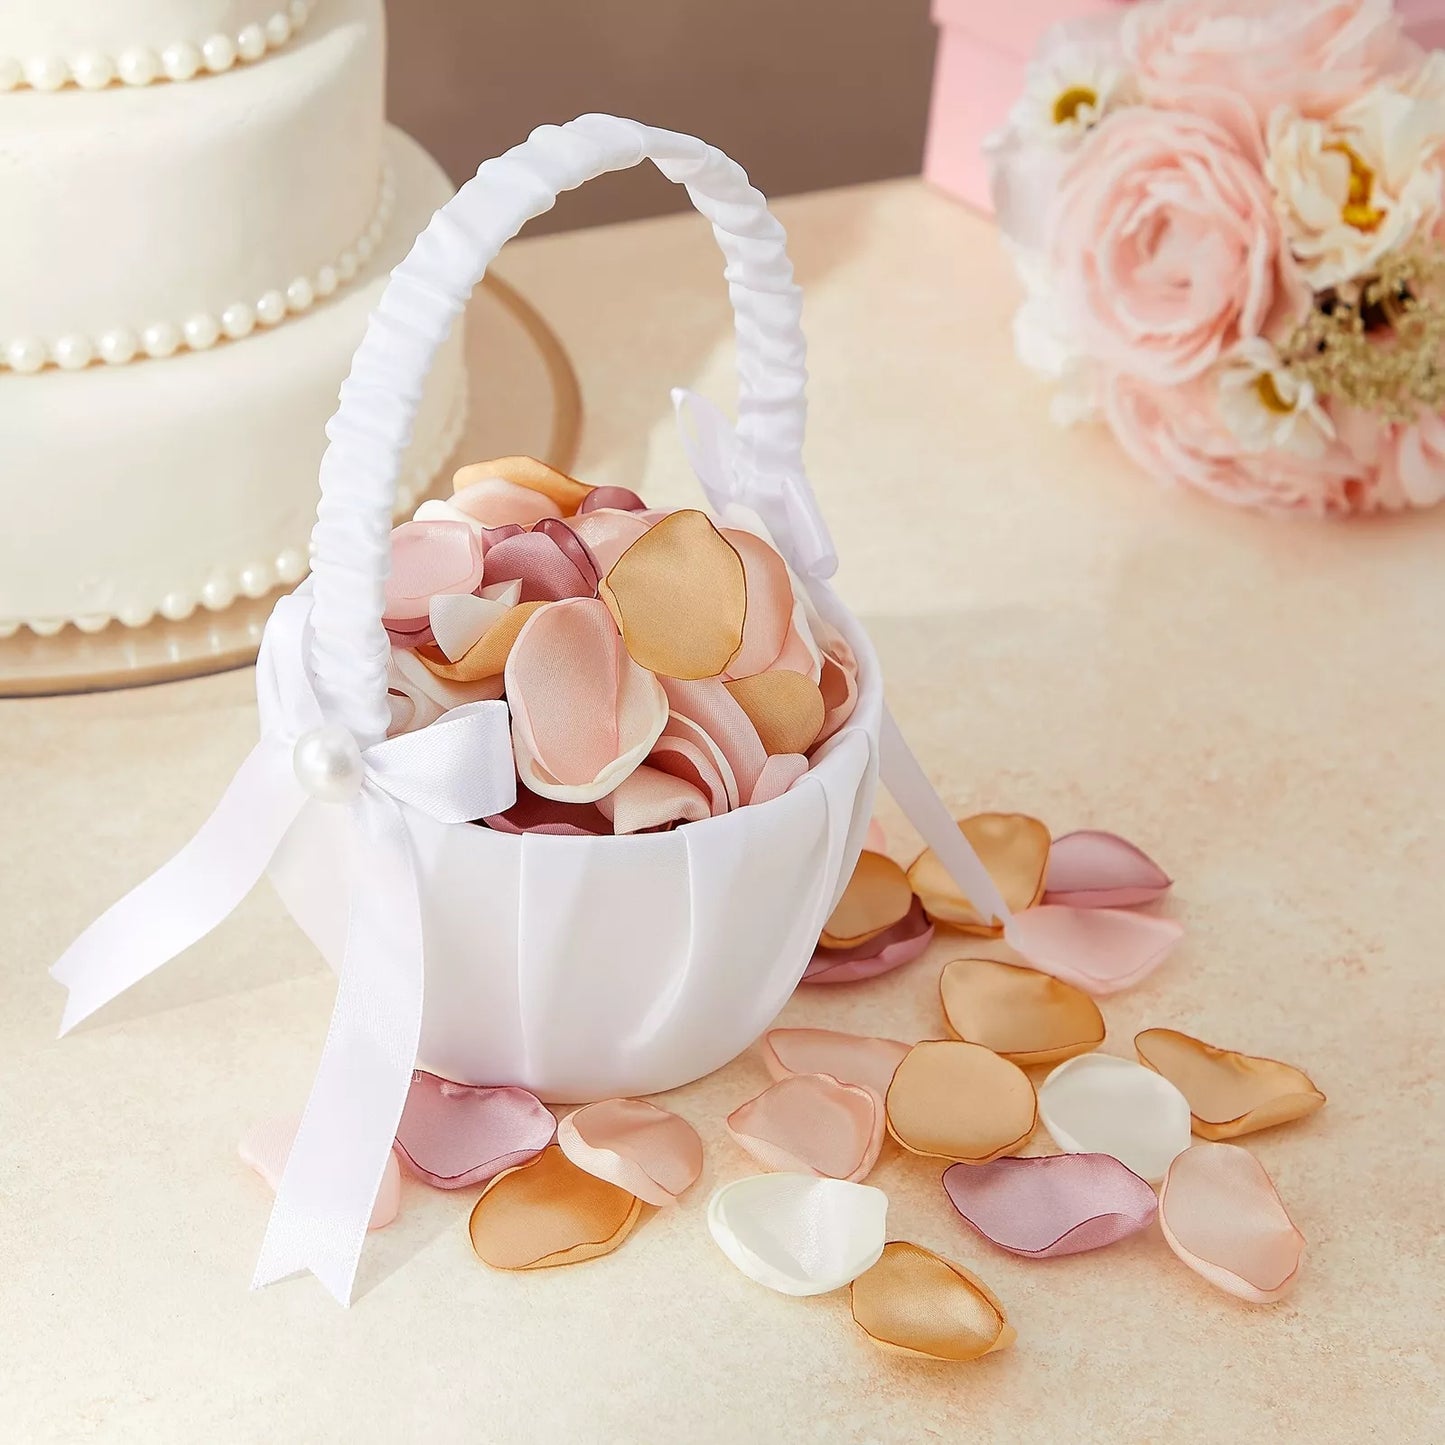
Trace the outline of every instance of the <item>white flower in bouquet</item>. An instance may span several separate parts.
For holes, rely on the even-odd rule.
[[[1135,86],[1115,47],[1096,44],[1057,47],[1030,66],[1025,91],[1012,112],[1011,121],[1028,139],[1045,141],[1068,148],[1076,144],[1110,112],[1137,99]]]
[[[1312,384],[1291,370],[1268,340],[1256,337],[1239,344],[1220,366],[1218,377],[1218,403],[1221,416],[1243,452],[1256,453],[1277,449],[1310,459],[1323,457],[1336,431]]]

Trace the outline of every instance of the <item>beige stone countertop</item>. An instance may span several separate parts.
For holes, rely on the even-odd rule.
[[[1442,1440],[1442,1025],[1445,1014],[1445,513],[1351,524],[1272,521],[1162,490],[1135,473],[1100,432],[1053,430],[1045,390],[1014,363],[1007,325],[1016,290],[989,225],[910,181],[784,200],[812,343],[810,468],[844,556],[840,588],[872,628],[899,719],[957,811],[1032,811],[1056,831],[1103,826],[1135,839],[1172,872],[1187,938],[1155,976],[1105,1004],[1109,1052],[1129,1055],[1135,1030],[1158,1024],[1303,1065],[1331,1100],[1312,1119],[1250,1138],[1310,1242],[1303,1279],[1285,1303],[1257,1309],[1214,1291],[1176,1260],[1155,1230],[1099,1253],[1035,1263],[998,1252],[956,1220],[939,1187],[940,1166],[888,1147],[872,1180],[891,1196],[890,1230],[965,1262],[1001,1295],[1019,1332],[1016,1348],[965,1367],[886,1357],[851,1324],[846,1293],[802,1301],[769,1294],[726,1264],[704,1227],[707,1195],[750,1169],[722,1119],[767,1080],[756,1052],[669,1099],[704,1135],[705,1177],[677,1208],[649,1216],[615,1255],[568,1269],[505,1275],[475,1261],[465,1227],[475,1189],[446,1195],[405,1180],[402,1217],[370,1240],[349,1312],[308,1278],[247,1292],[270,1196],[236,1159],[236,1139],[259,1117],[300,1106],[326,1030],[332,978],[264,887],[223,928],[62,1043],[53,1039],[63,996],[45,969],[82,925],[181,845],[214,802],[255,735],[249,672],[135,691],[0,703],[0,1440],[260,1441],[693,1442],[1437,1442]],[[579,474],[673,503],[695,498],[671,422],[668,386],[686,383],[731,404],[729,315],[704,223],[675,217],[516,243],[497,268],[550,319],[577,365],[588,409]],[[784,1019],[912,1040],[943,1032],[935,985],[941,963],[977,947],[953,934],[917,963],[874,983],[800,992]],[[908,840],[886,802],[881,813],[903,853]]]

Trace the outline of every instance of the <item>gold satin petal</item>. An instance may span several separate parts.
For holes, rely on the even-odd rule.
[[[448,662],[439,649],[428,646],[416,649],[416,655],[429,671],[439,677],[456,682],[476,682],[501,675],[517,638],[525,624],[536,611],[548,603],[540,601],[515,604],[456,662]]]
[[[894,1072],[885,1103],[888,1132],[905,1148],[914,1153],[980,1165],[1017,1149],[1032,1135],[1037,1124],[1038,1102],[1034,1086],[1022,1069],[983,1046],[969,1042],[927,1041],[915,1045]]]
[[[480,481],[495,478],[529,489],[548,498],[558,506],[564,516],[573,516],[593,488],[532,457],[524,456],[511,456],[462,466],[454,474],[452,480],[454,494]]]
[[[624,552],[601,582],[598,594],[611,610],[633,661],[657,674],[682,680],[699,680],[719,676],[741,645],[746,608],[746,585],[742,559],[702,512],[686,510],[665,515]]]
[[[946,965],[940,979],[941,1000],[948,1027],[957,1038],[983,1046],[1019,1065],[1053,1065],[1097,1047],[1105,1037],[1104,1019],[1095,1001],[1080,989],[1036,970],[982,958],[961,958]]]
[[[1322,1107],[1327,1100],[1306,1074],[1292,1065],[1266,1057],[1252,1056],[1215,1046],[1173,1029],[1155,1028],[1136,1034],[1135,1046],[1139,1061],[1174,1084],[1189,1102],[1194,1132],[1207,1140],[1222,1141],[1307,1116]]]
[[[770,755],[806,753],[813,745],[822,729],[825,712],[823,696],[817,685],[801,673],[780,669],[729,681],[724,685],[755,727],[766,752]]]
[[[864,850],[843,895],[823,928],[819,943],[825,948],[846,949],[868,942],[902,921],[913,907],[913,892],[902,869],[886,855]]]
[[[1023,814],[978,814],[959,821],[959,827],[979,857],[1011,911],[1021,912],[1039,902],[1044,890],[1050,843],[1049,829],[1038,820]],[[961,891],[930,848],[917,858],[908,872],[909,881],[931,919],[977,935],[995,937],[1002,935],[1002,925],[984,919]]]
[[[576,1167],[554,1143],[532,1162],[501,1174],[489,1183],[472,1211],[468,1228],[475,1253],[485,1263],[499,1269],[523,1270],[571,1264],[608,1253],[620,1245],[637,1222],[643,1202],[624,1190]]]
[[[920,1246],[903,1240],[886,1243],[881,1259],[850,1285],[852,1318],[876,1344],[908,1356],[958,1362],[974,1360],[1014,1343],[1015,1333],[998,1298],[970,1271]]]

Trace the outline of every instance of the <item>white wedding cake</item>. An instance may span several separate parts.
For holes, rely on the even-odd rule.
[[[304,575],[326,422],[386,276],[453,188],[423,149],[384,122],[385,39],[380,0],[6,0],[0,3],[0,601],[0,633],[141,624],[260,595]],[[446,460],[462,428],[465,393],[459,325],[432,374],[403,477],[403,505],[414,502]]]

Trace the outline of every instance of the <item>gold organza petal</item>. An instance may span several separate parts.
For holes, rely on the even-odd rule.
[[[1093,998],[1071,985],[1035,970],[987,959],[965,958],[948,963],[940,978],[941,1001],[949,1029],[961,1040],[977,1043],[1020,1065],[1041,1065],[1057,1063],[1097,1047],[1106,1036],[1103,1016]]]
[[[816,740],[823,725],[825,703],[818,686],[801,673],[781,669],[759,673],[724,683],[727,689],[754,725],[768,755],[805,754]]]
[[[741,645],[746,611],[746,588],[743,564],[738,554],[702,512],[686,510],[665,515],[623,553],[599,585],[599,595],[611,610],[631,656],[640,665],[660,675],[683,680],[699,680],[719,676]]]
[[[1307,1075],[1293,1065],[1265,1057],[1253,1056],[1217,1047],[1173,1029],[1155,1028],[1136,1034],[1135,1046],[1140,1062],[1173,1083],[1189,1102],[1195,1132],[1207,1140],[1225,1140],[1307,1116],[1322,1107],[1327,1100]]]
[[[1050,843],[1049,829],[1035,818],[1017,814],[979,814],[961,820],[958,826],[979,857],[1011,910],[1018,912],[1035,905],[1043,894]],[[983,918],[957,886],[930,848],[918,857],[908,871],[909,882],[932,919],[980,936],[1001,936],[1002,925]]]
[[[915,1045],[895,1070],[886,1098],[886,1120],[889,1133],[910,1152],[980,1165],[1018,1148],[1031,1136],[1037,1124],[1038,1102],[1033,1084],[1019,1067],[976,1043],[927,1040]]]
[[[453,474],[453,494],[484,480],[499,479],[541,494],[556,504],[563,516],[572,516],[593,488],[533,458],[525,456],[511,456],[462,466]]]
[[[904,1241],[888,1242],[879,1261],[854,1281],[850,1290],[853,1318],[878,1345],[910,1356],[958,1362],[971,1361],[1012,1344],[1015,1333],[998,1298],[971,1272],[920,1246]]]
[[[573,1165],[557,1145],[551,1145],[531,1163],[503,1173],[490,1182],[471,1213],[469,1228],[472,1245],[480,1260],[496,1268],[519,1270],[571,1264],[611,1252],[626,1238],[638,1220],[643,1202],[624,1190]]]
[[[548,603],[536,601],[517,604],[509,608],[457,662],[448,662],[440,649],[429,645],[416,649],[417,658],[436,676],[454,682],[474,682],[500,676],[520,632],[532,615]]]
[[[764,1168],[778,1172],[803,1173],[860,1183],[876,1164],[884,1134],[882,1102],[873,1090],[820,1073],[787,1075],[731,1113],[725,1122],[734,1139]]]
[[[885,855],[864,850],[849,883],[822,931],[820,942],[824,948],[845,949],[867,942],[902,921],[912,908],[914,895],[907,878],[900,866]]]

